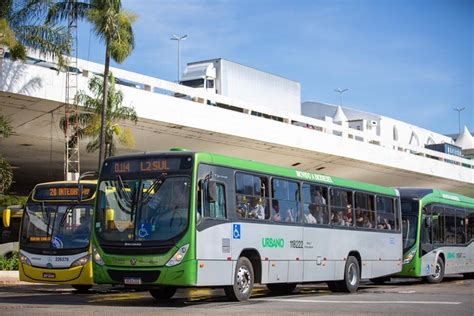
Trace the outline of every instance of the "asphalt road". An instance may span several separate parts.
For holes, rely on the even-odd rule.
[[[0,315],[68,315],[79,316],[92,314],[105,315],[115,315],[200,314],[219,314],[230,313],[243,315],[254,314],[316,314],[323,315],[345,314],[436,315],[474,315],[474,280],[460,277],[448,277],[443,283],[435,285],[423,283],[419,280],[396,280],[384,285],[362,284],[360,290],[354,294],[335,294],[329,291],[324,283],[313,285],[299,286],[292,295],[274,295],[268,292],[264,286],[255,289],[250,300],[244,303],[228,302],[222,290],[194,289],[180,289],[174,298],[167,302],[159,302],[152,298],[149,293],[102,286],[96,286],[88,294],[80,294],[68,286],[40,285],[8,285],[0,286]]]

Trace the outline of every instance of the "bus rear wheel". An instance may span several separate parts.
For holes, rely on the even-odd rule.
[[[356,292],[359,286],[360,280],[360,267],[357,259],[353,256],[349,256],[346,262],[344,274],[344,279],[340,281],[333,281],[327,282],[329,289],[334,292],[346,292],[351,293]]]
[[[80,293],[87,293],[89,289],[93,288],[92,287],[92,285],[72,285],[72,287]]]
[[[254,272],[253,267],[249,259],[245,257],[240,257],[237,262],[233,280],[233,285],[224,288],[227,298],[232,301],[245,301],[249,299],[254,285]]]
[[[149,290],[150,293],[155,299],[160,300],[168,300],[172,297],[173,297],[177,290],[177,288],[172,286],[164,286],[162,287]]]
[[[445,268],[444,262],[441,257],[438,257],[437,262],[435,267],[435,271],[433,275],[430,275],[426,277],[426,281],[429,283],[434,284],[439,283],[443,280],[444,276],[444,272]]]
[[[271,292],[285,294],[289,294],[293,292],[296,287],[296,283],[275,283],[271,284],[268,284],[266,285],[267,287]]]

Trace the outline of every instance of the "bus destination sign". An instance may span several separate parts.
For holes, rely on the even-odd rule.
[[[79,199],[80,195],[80,190],[77,184],[73,184],[69,186],[60,185],[58,186],[44,186],[36,188],[34,194],[34,200],[75,200]],[[92,197],[96,188],[93,186],[82,185],[82,199],[88,199]]]
[[[135,173],[163,172],[167,172],[171,170],[175,170],[190,169],[192,166],[192,161],[191,157],[181,157],[177,158],[157,158],[139,159],[123,160],[108,162],[104,165],[103,170],[104,173],[120,174]]]

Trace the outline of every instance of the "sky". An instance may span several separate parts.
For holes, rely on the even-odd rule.
[[[458,114],[453,107],[466,107],[461,113],[461,126],[467,125],[470,131],[474,133],[474,0],[310,0],[285,1],[281,0],[183,0],[122,0],[123,8],[138,15],[134,28],[136,45],[134,51],[122,64],[113,66],[166,80],[177,81],[177,42],[169,40],[172,33],[189,36],[181,45],[181,70],[183,71],[187,62],[216,58],[223,58],[300,82],[302,95],[301,100],[339,104],[339,97],[334,88],[348,88],[343,97],[343,105],[349,107],[401,120],[443,134],[458,133]],[[94,35],[88,23],[79,23],[79,58],[104,64],[104,46]]]

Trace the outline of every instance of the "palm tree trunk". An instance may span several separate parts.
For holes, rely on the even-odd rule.
[[[106,139],[105,141],[106,135],[106,117],[108,102],[108,81],[110,62],[110,57],[109,42],[107,39],[106,44],[106,50],[105,65],[104,74],[103,95],[103,99],[101,113],[101,125],[100,136],[99,159],[99,166],[98,170],[100,170],[103,161],[104,161],[106,154]]]

